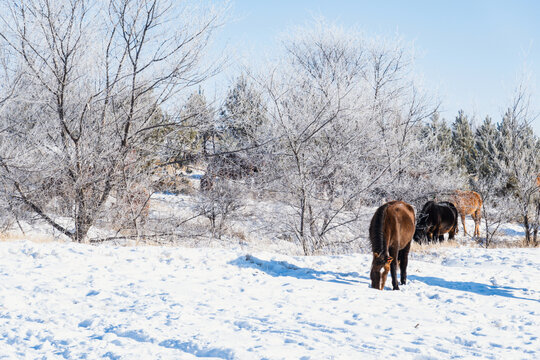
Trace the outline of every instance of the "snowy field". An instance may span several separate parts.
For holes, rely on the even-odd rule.
[[[262,252],[248,254],[240,250],[157,247],[124,247],[79,245],[68,243],[37,243],[26,241],[0,242],[0,359],[188,359],[201,358],[234,359],[375,359],[386,358],[421,359],[485,358],[490,359],[539,359],[540,353],[540,249],[520,249],[438,248],[413,254],[409,266],[409,283],[399,291],[386,290],[382,292],[369,288],[370,255],[295,257]]]

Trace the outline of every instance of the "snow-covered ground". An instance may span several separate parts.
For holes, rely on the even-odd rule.
[[[540,249],[523,249],[437,248],[412,254],[409,266],[409,283],[397,291],[379,291],[369,288],[370,255],[297,257],[261,252],[247,253],[239,250],[145,246],[133,247],[94,246],[52,242],[11,241],[0,243],[0,358],[13,359],[98,359],[191,359],[200,357],[226,359],[373,359],[392,357],[415,359],[486,358],[491,359],[539,359],[540,353]]]

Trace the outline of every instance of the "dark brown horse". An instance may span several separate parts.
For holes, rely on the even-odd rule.
[[[471,191],[464,191],[456,190],[451,197],[451,201],[456,207],[460,215],[465,235],[467,235],[465,224],[465,216],[471,215],[474,221],[475,225],[474,236],[480,236],[479,230],[481,218],[481,212],[483,203],[481,196],[477,192]]]
[[[373,255],[373,258],[370,275],[373,288],[383,290],[387,277],[388,271],[391,271],[393,290],[399,290],[397,278],[397,266],[400,265],[401,284],[406,284],[406,271],[408,260],[408,255],[410,248],[413,235],[415,231],[415,215],[414,210],[411,205],[401,201],[392,201],[383,205],[377,209],[371,221],[369,232]]]
[[[419,213],[414,236],[414,240],[419,243],[423,243],[425,239],[427,242],[438,241],[436,240],[443,242],[445,233],[449,233],[449,239],[453,239],[458,227],[458,212],[454,204],[447,202],[441,202],[437,203],[433,201],[428,201]]]

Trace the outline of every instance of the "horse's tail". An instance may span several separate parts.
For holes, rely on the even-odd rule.
[[[481,195],[476,192],[474,192],[475,195],[477,199],[478,205],[478,209],[482,210],[481,209],[483,204],[483,200],[481,196]]]
[[[383,228],[386,211],[389,204],[387,203],[378,208],[372,218],[369,230],[370,239],[372,248],[372,252],[381,255],[384,253],[385,259],[389,256],[385,237]]]
[[[443,202],[444,206],[447,206],[451,211],[454,217],[453,226],[454,229],[457,229],[457,225],[458,221],[459,213],[454,203],[450,202]]]

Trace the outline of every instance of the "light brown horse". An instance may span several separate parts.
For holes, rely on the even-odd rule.
[[[482,216],[481,211],[483,202],[481,196],[477,192],[471,191],[464,191],[456,190],[451,197],[451,201],[456,207],[460,215],[462,224],[463,226],[464,232],[467,236],[467,233],[465,223],[465,216],[471,215],[474,221],[475,225],[474,236],[480,236],[479,230],[481,218]]]
[[[401,284],[405,284],[407,275],[406,271],[408,260],[408,255],[410,248],[413,235],[415,231],[415,215],[414,210],[411,205],[401,201],[391,201],[378,208],[373,216],[370,225],[369,232],[373,255],[370,275],[373,289],[374,287],[383,291],[388,272],[391,271],[393,290],[399,290],[397,278],[397,266],[399,263],[400,268]]]

